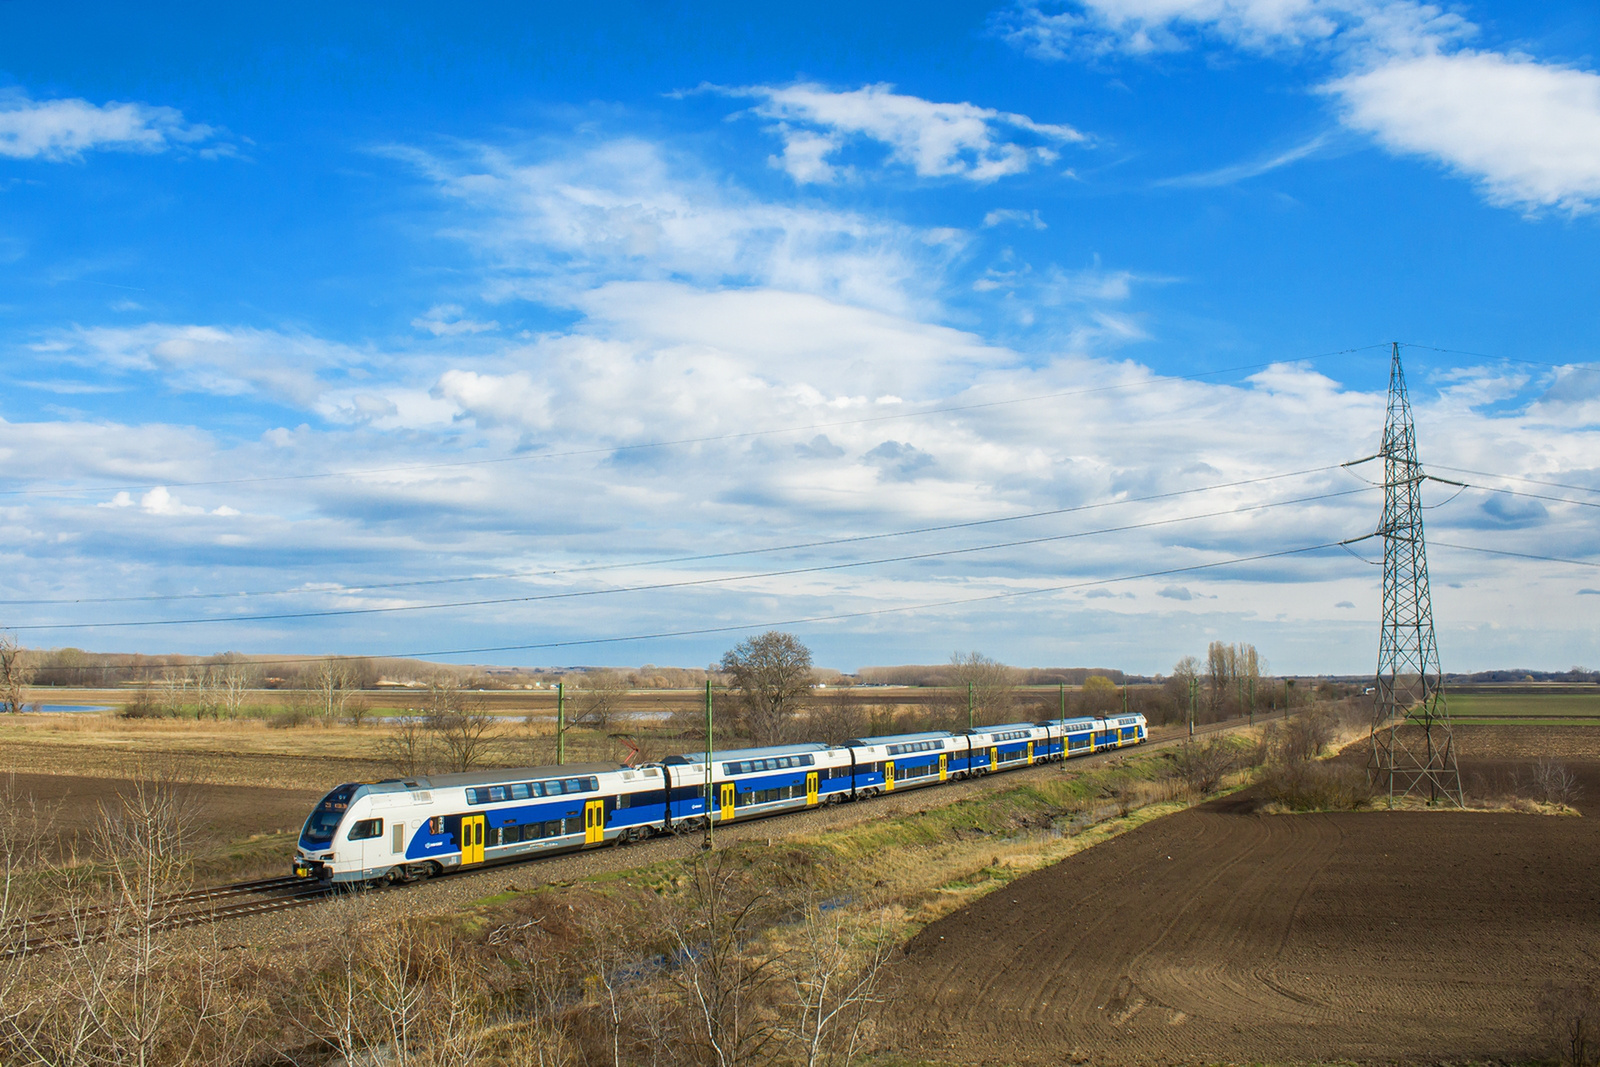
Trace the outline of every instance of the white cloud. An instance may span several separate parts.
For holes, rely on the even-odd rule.
[[[185,505],[164,486],[158,486],[143,495],[140,500],[140,507],[147,514],[167,516],[190,515],[204,514],[204,508]]]
[[[411,325],[415,328],[426,331],[437,337],[478,333],[498,329],[500,324],[496,321],[480,322],[467,318],[461,306],[452,304],[436,305],[425,314],[411,320]]]
[[[841,171],[829,160],[857,138],[887,146],[890,159],[924,178],[959,178],[981,183],[1024,172],[1034,165],[1058,159],[1057,146],[1082,142],[1086,136],[1068,125],[1040,123],[1028,117],[968,103],[943,103],[895,92],[892,85],[880,84],[838,92],[811,82],[782,87],[760,86],[721,91],[758,100],[752,111],[775,122],[774,131],[785,140],[784,154],[773,161],[800,183],[831,181],[841,177]]]
[[[59,359],[115,371],[151,371],[163,374],[177,389],[226,396],[258,394],[299,406],[311,407],[329,386],[325,376],[337,375],[371,360],[371,355],[313,336],[249,328],[154,323],[132,328],[96,327],[64,331],[33,347],[35,351]]]
[[[78,98],[36,101],[19,92],[0,95],[0,156],[53,161],[79,160],[85,152],[103,150],[159,153],[175,146],[196,146],[215,139],[219,131],[207,125],[186,123],[181,112],[169,107],[113,102],[99,106]],[[227,148],[213,143],[207,151],[224,152]]]
[[[1159,180],[1154,184],[1159,187],[1222,187],[1262,175],[1300,161],[1314,155],[1326,146],[1329,139],[1326,134],[1320,134],[1285,151],[1272,153],[1263,157],[1203,172]]]
[[[1325,88],[1339,98],[1346,124],[1371,134],[1391,151],[1432,157],[1481,183],[1493,203],[1530,208],[1552,207],[1572,211],[1585,210],[1600,198],[1600,74],[1495,53],[1462,51],[1397,60],[1338,79]]]
[[[1004,224],[1010,224],[1042,231],[1048,229],[1047,225],[1042,219],[1038,210],[1025,211],[1013,209],[996,209],[988,212],[983,219],[983,227],[990,228]]]
[[[959,231],[919,229],[846,211],[765,202],[681,160],[670,159],[659,146],[636,140],[616,140],[589,149],[554,152],[537,161],[523,161],[502,150],[481,146],[450,157],[401,148],[389,151],[424,170],[442,192],[470,210],[448,232],[483,254],[491,273],[490,292],[569,305],[579,294],[612,280],[680,278],[702,285],[771,285],[900,313],[929,308],[945,264],[965,240]]]
[[[1527,209],[1555,208],[1574,213],[1589,210],[1600,197],[1600,74],[1513,54],[1465,49],[1464,43],[1480,33],[1477,26],[1437,6],[1408,0],[1081,0],[1063,10],[1047,11],[1037,3],[1024,3],[996,17],[996,29],[1016,45],[1041,58],[1061,59],[1072,55],[1174,51],[1208,39],[1249,51],[1284,53],[1322,52],[1347,71],[1321,87],[1337,101],[1339,117],[1348,127],[1370,135],[1391,152],[1430,158],[1481,184],[1490,203]],[[1314,145],[1259,161],[1169,181],[1173,185],[1225,184],[1303,158]]]
[[[1181,51],[1200,41],[1215,40],[1256,52],[1275,52],[1327,46],[1341,48],[1373,46],[1395,54],[1425,51],[1473,32],[1471,25],[1434,5],[1406,0],[1081,0],[1049,9],[1037,2],[1025,2],[997,14],[993,26],[1003,37],[1039,58],[1060,59],[1075,55],[1121,52],[1136,54]]]

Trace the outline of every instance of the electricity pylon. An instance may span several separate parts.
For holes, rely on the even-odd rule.
[[[1410,795],[1425,796],[1430,805],[1442,799],[1464,807],[1464,798],[1444,692],[1433,621],[1424,536],[1420,486],[1424,480],[1437,480],[1424,473],[1417,457],[1414,425],[1398,345],[1393,345],[1387,415],[1382,448],[1375,458],[1384,460],[1385,507],[1377,532],[1384,545],[1383,610],[1368,772],[1375,785],[1386,790],[1390,806]]]

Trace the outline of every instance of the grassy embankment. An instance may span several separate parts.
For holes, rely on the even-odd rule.
[[[897,940],[1019,877],[1058,862],[1099,843],[1204,799],[1173,773],[1171,752],[1134,750],[1109,764],[1079,766],[1069,763],[1011,786],[941,805],[931,790],[927,809],[810,833],[775,835],[764,844],[747,841],[728,850],[756,865],[775,849],[825,875],[821,880],[830,895],[856,908],[877,910],[889,918]],[[586,879],[583,891],[607,892],[609,887],[645,888],[667,895],[683,884],[690,859],[669,861]],[[499,894],[477,902],[471,922],[475,925],[494,922],[499,908],[529,895],[572,892],[578,887],[559,885]],[[1212,797],[1247,786],[1249,770],[1228,774]],[[1239,735],[1226,742],[1242,756],[1253,747],[1253,741]]]

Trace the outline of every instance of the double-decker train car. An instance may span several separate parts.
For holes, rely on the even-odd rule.
[[[656,834],[701,830],[708,824],[756,818],[1014,769],[1140,743],[1148,738],[1144,716],[1133,714],[1100,719],[1087,717],[988,726],[962,733],[940,731],[858,738],[837,746],[812,743],[712,752],[708,787],[706,753],[686,753],[636,768],[604,763],[492,770],[340,785],[321,799],[303,826],[293,866],[298,876],[340,883],[404,882],[462,868],[628,842]]]
[[[483,771],[341,785],[322,798],[303,827],[295,858],[295,874],[337,882],[408,881],[465,866],[572,850],[647,836],[665,821],[667,796],[661,767],[626,768],[612,762]]]
[[[712,752],[710,798],[706,797],[706,754],[702,752],[669,756],[661,761],[661,769],[669,780],[671,829],[703,828],[710,799],[710,817],[717,823],[768,815],[854,798],[852,764],[849,752],[818,743]]]

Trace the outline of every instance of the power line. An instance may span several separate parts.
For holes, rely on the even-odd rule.
[[[1600,562],[1567,558],[1465,545],[1442,542],[1435,540],[1430,542],[1434,546],[1487,554],[1588,567],[1600,567]]]
[[[724,575],[632,586],[558,592],[515,597],[479,599],[420,605],[405,605],[232,616],[209,616],[174,619],[128,620],[108,622],[33,624],[10,628],[16,632],[105,629],[274,621],[405,613],[467,607],[485,607],[683,588],[833,571],[1021,547],[1222,517],[1368,492],[1365,487],[1210,512],[1106,528],[967,547],[736,575]]]
[[[347,594],[383,589],[411,588],[521,578],[536,578],[696,562],[816,548],[963,529],[1084,512],[1128,504],[1143,503],[1331,471],[1339,468],[1337,464],[1136,497],[1105,501],[1015,515],[767,547],[537,571],[515,571],[448,578],[419,579],[400,582],[364,583],[317,589],[303,586],[277,590],[215,593],[161,594],[121,597],[10,599],[0,600],[0,606],[38,606],[72,604],[97,604],[232,599],[304,594],[329,593]]]
[[[277,483],[431,470],[478,467],[519,462],[567,458],[757,438],[783,434],[879,423],[939,414],[958,413],[1136,388],[1169,382],[1196,381],[1227,374],[1258,370],[1284,363],[1325,358],[1380,346],[1372,345],[1303,357],[1296,357],[1184,375],[1153,376],[1138,381],[1003,400],[939,407],[913,412],[903,412],[860,418],[670,440],[500,457],[341,471],[178,482],[171,481],[94,487],[0,490],[0,496],[68,495],[144,491],[159,488],[188,488]]]
[[[601,645],[728,633],[839,621],[927,610],[1087,588],[1157,577],[1165,577],[1308,553],[1338,547],[1338,542],[1325,543],[1202,563],[1056,585],[917,604],[754,623],[746,623],[622,636],[470,648],[338,657],[345,660],[368,661],[388,659],[434,659],[440,657]],[[264,661],[274,666],[321,662],[329,657],[272,658]],[[110,667],[138,665],[138,663],[94,665]]]
[[[1591,493],[1600,493],[1600,488],[1573,484],[1547,481],[1525,477],[1487,472],[1435,463],[1429,463],[1431,468],[1484,477],[1489,477]]]
[[[1507,361],[1557,369],[1593,373],[1600,373],[1600,368],[1571,364],[1560,364],[1518,357],[1457,350],[1407,342],[1402,342],[1402,347],[1423,349],[1448,354],[1455,354],[1486,359]]]

